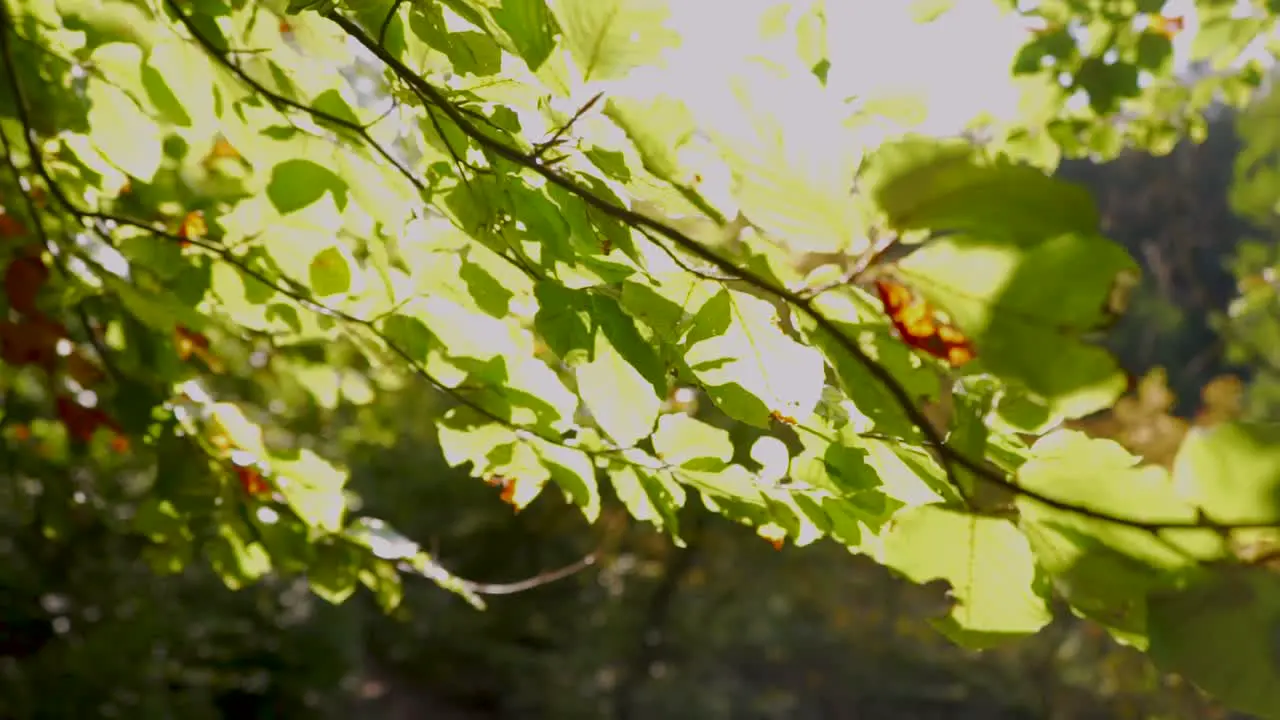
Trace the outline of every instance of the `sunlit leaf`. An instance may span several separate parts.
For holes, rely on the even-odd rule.
[[[673,414],[660,417],[653,438],[654,448],[659,458],[672,465],[678,465],[689,469],[712,471],[724,469],[733,455],[733,445],[728,432],[710,425],[684,414]]]
[[[666,25],[670,14],[666,0],[551,0],[549,4],[562,30],[565,42],[586,81],[617,79],[638,66],[656,61],[665,49],[679,44],[680,36]]]
[[[1050,177],[1038,169],[998,159],[986,159],[970,145],[960,142],[941,143],[921,138],[912,138],[883,146],[871,157],[862,186],[886,215],[891,226],[902,230],[921,229],[970,232],[981,235],[994,234],[1011,241],[1030,241],[1066,232],[1095,233],[1099,220],[1092,198],[1085,189]]]
[[[775,411],[791,417],[808,416],[821,394],[823,383],[823,360],[817,352],[788,337],[779,326],[777,309],[767,301],[731,290],[723,290],[701,307],[682,343],[685,348],[685,361],[718,406],[731,416],[756,426],[767,427],[771,415]]]
[[[327,168],[308,159],[290,159],[276,165],[271,172],[271,179],[266,189],[267,196],[280,214],[287,214],[306,207],[318,201],[326,193],[330,193],[339,208],[344,207],[347,201],[348,187],[347,182]]]
[[[335,295],[347,292],[351,286],[352,274],[350,266],[346,257],[339,248],[332,246],[317,253],[310,263],[310,280],[313,291],[319,296]]]
[[[885,542],[885,561],[891,567],[920,583],[941,578],[949,583],[955,604],[948,616],[936,623],[949,637],[969,646],[984,647],[1012,636],[1034,633],[1050,621],[1051,616],[1042,598],[1034,590],[1036,567],[1026,539],[1010,521],[1003,519],[972,516],[934,506],[922,506],[896,516],[890,533]]]

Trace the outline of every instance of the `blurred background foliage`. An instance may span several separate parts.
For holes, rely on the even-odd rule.
[[[928,626],[937,597],[830,543],[778,551],[749,530],[693,509],[682,520],[687,547],[677,548],[649,526],[633,522],[612,497],[594,527],[552,492],[515,514],[496,489],[473,481],[443,462],[431,420],[442,400],[426,389],[372,372],[350,373],[351,350],[339,344],[298,350],[255,364],[252,384],[223,374],[218,394],[269,407],[296,434],[292,440],[351,466],[354,503],[429,548],[448,570],[478,583],[512,583],[593,557],[586,569],[531,589],[490,595],[483,613],[425,580],[406,582],[402,606],[387,616],[364,590],[339,606],[308,593],[305,581],[268,575],[232,591],[209,566],[158,556],[145,538],[119,531],[135,514],[126,479],[155,469],[122,467],[107,454],[71,458],[22,404],[23,373],[0,365],[0,650],[0,719],[33,720],[76,718],[345,718],[377,720],[523,718],[823,719],[862,718],[1227,718],[1229,714],[1064,609],[1043,633],[1005,648],[979,653],[958,649]],[[1203,131],[1156,154],[1130,149],[1107,161],[1067,160],[1058,174],[1087,185],[1099,201],[1107,233],[1143,263],[1145,279],[1109,341],[1135,379],[1134,391],[1108,412],[1079,424],[1091,433],[1114,438],[1155,462],[1166,462],[1187,430],[1206,417],[1280,415],[1280,214],[1280,94],[1265,91],[1242,110],[1214,107]],[[294,373],[272,373],[274,364],[306,365],[305,387]],[[218,356],[238,362],[235,349],[220,346]]]

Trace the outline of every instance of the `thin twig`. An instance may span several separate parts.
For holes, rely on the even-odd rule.
[[[482,583],[465,580],[461,580],[461,585],[470,592],[481,595],[507,595],[526,591],[555,582],[573,575],[595,564],[597,560],[597,552],[592,552],[578,561],[557,569],[544,572],[524,580],[508,583]]]
[[[575,113],[567,122],[559,127],[549,139],[535,147],[531,157],[540,160],[547,150],[558,145],[564,134],[587,112],[603,97],[604,92],[598,92],[581,107]]]

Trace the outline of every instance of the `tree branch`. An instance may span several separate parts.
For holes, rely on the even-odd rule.
[[[1229,525],[1212,521],[1202,512],[1196,520],[1147,521],[1118,515],[1059,499],[1020,485],[1008,476],[950,446],[917,405],[908,390],[884,367],[868,356],[835,322],[818,311],[810,300],[795,292],[777,286],[755,273],[743,268],[664,222],[650,218],[598,195],[575,179],[549,168],[535,157],[496,139],[472,123],[446,98],[444,93],[416,74],[378,44],[354,22],[334,10],[323,15],[373,54],[399,78],[441,111],[479,145],[496,156],[539,175],[549,182],[571,193],[593,208],[636,229],[652,231],[724,272],[784,302],[805,314],[821,329],[826,332],[887,391],[940,457],[951,484],[963,494],[963,488],[955,472],[955,466],[962,467],[978,478],[1010,492],[1059,510],[1154,533],[1162,530],[1207,528],[1222,530],[1274,527],[1274,522],[1233,523]]]

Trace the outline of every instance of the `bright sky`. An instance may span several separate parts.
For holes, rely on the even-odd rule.
[[[930,114],[920,132],[954,133],[983,109],[1002,117],[1016,109],[1017,97],[1009,80],[1009,64],[1027,37],[1025,23],[1013,14],[1001,15],[991,0],[957,2],[957,6],[933,23],[921,26],[910,18],[907,2],[860,1],[828,3],[829,23],[839,30],[840,41],[829,44],[833,68],[828,83],[844,89],[924,95]]]
[[[931,114],[919,131],[952,134],[983,110],[1007,118],[1016,108],[1018,98],[1009,78],[1009,64],[1026,40],[1028,23],[1013,13],[1001,13],[992,0],[957,0],[954,7],[934,23],[919,26],[910,19],[907,1],[892,3],[881,0],[848,0],[827,4],[828,19],[840,42],[831,42],[832,83],[839,86],[880,87],[925,94]],[[1185,29],[1174,38],[1175,66],[1180,72],[1189,64],[1192,41],[1198,31],[1193,0],[1168,0],[1162,14],[1169,17],[1185,16]],[[1245,52],[1245,58],[1267,59],[1261,38]],[[1249,2],[1241,0],[1241,11],[1247,11]]]
[[[825,3],[831,68],[826,95],[836,98],[871,97],[880,94],[921,97],[930,111],[926,121],[912,130],[934,134],[955,134],[979,113],[988,112],[998,118],[1013,118],[1020,98],[1009,74],[1011,62],[1028,37],[1030,23],[1015,13],[1002,11],[994,0],[955,0],[954,7],[932,23],[920,25],[911,18],[911,2],[876,0],[838,0]],[[648,78],[643,70],[631,81],[702,106],[722,102],[726,74],[742,74],[744,57],[767,55],[774,59],[794,53],[795,35],[784,38],[776,53],[759,39],[760,16],[780,0],[685,0],[668,3],[672,13],[668,24],[679,31],[685,43],[667,55],[668,71]],[[1191,45],[1198,30],[1193,0],[1167,0],[1164,15],[1185,17],[1185,29],[1175,37],[1175,67],[1181,71],[1189,64]],[[779,99],[776,105],[813,103],[813,95],[778,82],[763,93]],[[1264,56],[1260,41],[1247,54],[1255,58]],[[790,5],[802,11],[806,0],[787,0]],[[1248,10],[1249,0],[1240,0],[1242,12]],[[732,12],[725,12],[726,3],[732,3]]]

